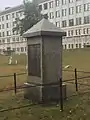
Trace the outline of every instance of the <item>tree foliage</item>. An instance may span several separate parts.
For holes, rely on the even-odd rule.
[[[35,3],[33,2],[27,1],[29,0],[25,0],[23,1],[24,7],[23,11],[24,9],[23,13],[24,11],[24,17],[22,18],[17,17],[16,20],[16,25],[13,29],[14,32],[15,30],[17,34],[18,33],[21,35],[35,24],[39,21],[41,20],[42,16],[41,16],[39,8],[37,6],[36,1]]]

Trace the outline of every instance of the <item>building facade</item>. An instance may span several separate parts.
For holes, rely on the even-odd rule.
[[[43,0],[39,5],[39,9],[40,9],[42,14],[47,15],[49,20],[56,25],[56,26],[61,28],[66,31],[67,35],[67,36],[63,38],[63,48],[66,49],[85,48],[84,47],[86,46],[84,45],[89,45],[90,43],[90,0]]]
[[[67,36],[63,38],[63,49],[69,49],[84,48],[86,44],[87,45],[90,45],[90,0],[38,0],[39,4],[39,9],[40,9],[42,14],[47,15],[49,20],[56,25],[56,26],[61,28],[66,31],[67,35]],[[4,49],[5,50],[14,50],[17,54],[20,53],[26,53],[27,49],[26,47],[27,45],[26,39],[22,38],[19,34],[19,33],[14,32],[13,29],[14,28],[16,24],[15,23],[16,18],[18,17],[22,19],[24,17],[23,12],[24,5],[20,5],[12,8],[5,8],[5,10],[4,11],[0,11],[0,53],[2,53]]]
[[[6,50],[14,50],[17,54],[20,53],[25,53],[26,51],[26,40],[19,35],[20,34],[14,31],[13,30],[14,26],[15,28],[16,22],[15,23],[16,19],[17,17],[18,19],[18,17],[22,19],[24,17],[23,12],[23,10],[24,6],[22,5],[17,6],[12,8],[7,7],[9,8],[5,8],[5,10],[0,12],[0,52],[1,54],[4,50],[8,51]]]

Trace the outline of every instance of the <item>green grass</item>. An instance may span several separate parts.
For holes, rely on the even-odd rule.
[[[26,107],[26,108],[9,111],[4,112],[0,112],[0,120],[41,120],[89,120],[90,118],[90,93],[85,93],[87,94],[81,95],[77,94],[77,96],[72,97],[65,101],[64,104],[64,112],[62,112],[61,113],[59,104],[50,106],[49,105],[47,106],[38,105]],[[69,64],[70,65],[73,67],[68,69],[72,69],[77,68],[77,70],[84,71],[90,71],[90,49],[78,49],[76,50],[68,50],[63,51],[63,67]],[[6,109],[7,108],[16,107],[29,104],[31,105],[31,102],[23,98],[23,90],[20,90],[16,96],[15,97],[14,91],[10,92],[8,92],[0,93],[0,110]],[[13,74],[14,72],[18,73],[23,72],[25,71],[25,67],[26,61],[25,55],[22,55],[18,56],[13,56],[16,57],[18,60],[18,65],[8,65],[7,63],[8,57],[6,56],[0,56],[0,75],[4,75]],[[13,86],[13,77],[9,77],[11,78],[0,78],[0,89],[8,87]],[[63,80],[67,79],[74,78],[74,73],[72,72],[63,72]],[[22,75],[24,76],[17,76],[17,84],[20,85],[26,82],[26,75]],[[72,95],[74,91],[75,94],[75,85],[73,85],[69,83],[68,85],[67,83],[67,88],[69,95]],[[88,90],[90,88],[83,86],[79,86],[79,90],[80,92],[84,92]],[[79,82],[81,82],[86,84],[90,84],[90,80],[88,79],[84,79]],[[84,76],[88,76],[89,74],[82,73],[78,73],[78,77]]]
[[[29,104],[30,106],[25,108],[13,110],[12,111],[8,111],[0,113],[0,120],[26,120],[24,119],[31,120],[89,120],[90,116],[89,113],[90,115],[90,94],[86,94],[82,96],[78,95],[76,97],[70,98],[66,101],[65,100],[64,107],[64,112],[61,112],[60,109],[59,104],[50,106],[51,105],[44,106],[46,105],[39,105],[31,106],[31,104],[28,100],[24,100],[23,97],[23,96],[18,95],[15,97],[13,96],[9,98],[5,101],[2,100],[0,103],[0,109],[3,109],[7,107],[7,108],[16,107],[24,105],[28,105]]]
[[[65,51],[67,50],[63,51],[63,66],[68,64],[72,66],[73,69],[76,68],[79,70],[88,71],[90,71],[90,66],[89,68],[90,62],[90,49],[78,49],[74,50],[69,50]]]

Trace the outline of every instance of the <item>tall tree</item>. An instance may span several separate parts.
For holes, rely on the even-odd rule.
[[[18,18],[20,17],[16,18],[16,27],[13,28],[13,31],[16,31],[16,33],[20,33],[20,35],[21,35],[35,24],[39,21],[41,20],[42,16],[41,16],[39,8],[37,6],[36,2],[30,2],[29,0],[25,0],[23,1],[24,7],[24,18],[22,19]]]

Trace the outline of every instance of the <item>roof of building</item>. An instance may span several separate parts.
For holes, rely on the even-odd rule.
[[[13,7],[6,7],[8,8],[2,11],[0,11],[0,16],[6,14],[16,11],[18,11],[24,9],[24,5],[23,4]],[[50,1],[48,0],[36,0],[38,1],[38,5],[39,4],[43,2]]]
[[[27,37],[25,38],[29,37],[40,36],[44,35],[57,36],[65,36],[66,34],[66,32],[65,32],[59,28],[57,27],[52,23],[48,20],[44,18],[43,19],[31,28],[23,34],[23,37]]]
[[[0,12],[0,16],[5,14],[13,12],[18,10],[22,10],[24,7],[23,3],[22,5],[14,6],[16,7],[11,7],[7,9],[5,9],[5,10]]]
[[[46,2],[51,0],[39,0],[39,4],[40,3]]]

